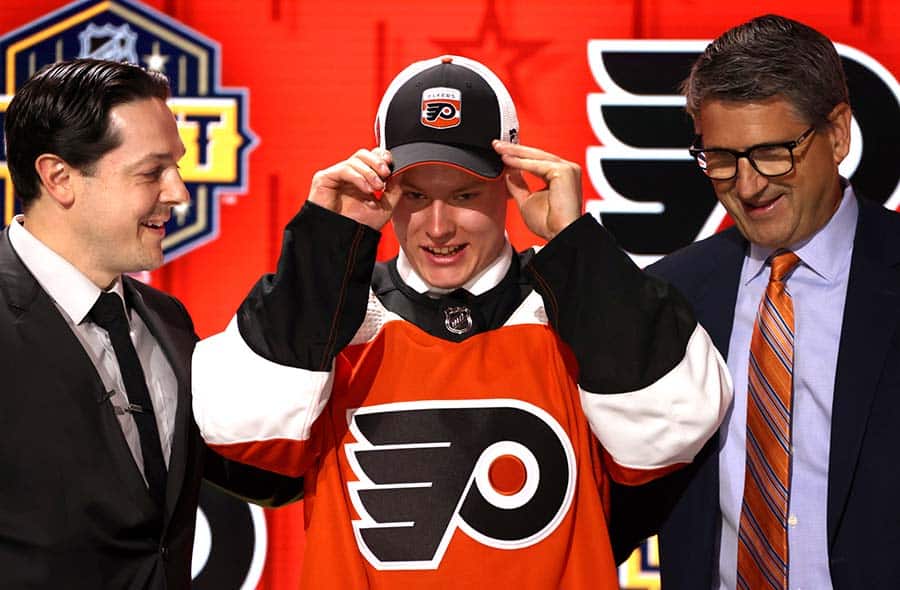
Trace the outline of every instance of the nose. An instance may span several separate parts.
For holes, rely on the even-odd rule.
[[[426,233],[430,239],[439,242],[448,240],[455,234],[455,223],[453,217],[453,207],[449,206],[446,202],[440,199],[434,199],[429,205],[427,209],[428,218]]]
[[[739,198],[748,199],[760,193],[768,185],[768,178],[759,173],[751,164],[748,158],[742,157],[737,160],[737,174],[735,178],[735,189]]]
[[[161,188],[160,201],[173,206],[188,203],[190,200],[190,194],[180,175],[179,170],[176,168],[171,170]]]

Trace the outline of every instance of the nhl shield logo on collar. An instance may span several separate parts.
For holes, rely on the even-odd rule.
[[[422,93],[421,116],[420,121],[424,126],[440,129],[445,129],[459,126],[461,122],[461,94],[460,90],[452,88],[437,87],[427,89]]]
[[[445,327],[451,333],[459,335],[468,333],[473,328],[473,322],[469,308],[464,306],[456,306],[454,307],[449,307],[444,310]]]

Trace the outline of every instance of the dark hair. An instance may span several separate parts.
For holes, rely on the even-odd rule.
[[[119,145],[122,139],[110,127],[109,111],[118,105],[145,98],[167,99],[169,95],[168,80],[162,75],[130,64],[90,59],[78,59],[51,64],[40,69],[15,93],[6,110],[5,131],[7,162],[15,193],[26,209],[40,194],[40,179],[35,170],[35,162],[38,156],[45,153],[55,154],[85,174],[91,174],[95,163],[105,154]]]
[[[764,15],[728,30],[708,45],[704,52],[693,65],[690,75],[682,84],[682,91],[687,100],[686,108],[691,116],[696,118],[703,102],[708,99],[735,101],[758,100],[778,96],[787,100],[809,124],[823,125],[828,123],[828,116],[839,103],[849,103],[845,74],[839,57],[832,42],[821,33],[802,23],[777,15]]]

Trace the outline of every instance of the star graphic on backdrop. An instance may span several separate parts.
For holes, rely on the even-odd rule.
[[[166,65],[170,57],[159,52],[159,43],[154,41],[152,48],[152,52],[143,56],[143,59],[147,65],[147,70],[165,73]]]
[[[519,107],[524,107],[528,94],[520,89],[519,67],[548,44],[550,40],[515,40],[507,37],[501,27],[496,8],[496,0],[488,0],[484,16],[475,37],[468,39],[459,39],[433,38],[432,42],[440,46],[444,53],[459,55],[471,58],[486,64],[505,82],[512,96],[516,97],[516,102]]]

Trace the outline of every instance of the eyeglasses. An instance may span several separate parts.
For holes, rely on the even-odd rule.
[[[722,148],[710,149],[705,149],[701,147],[690,147],[689,152],[704,173],[713,180],[731,180],[737,175],[738,159],[747,158],[753,168],[760,174],[767,177],[775,177],[787,174],[793,170],[795,165],[793,150],[811,136],[815,130],[815,124],[801,134],[796,140],[782,143],[773,143],[756,145],[744,151],[740,151]],[[700,136],[694,142],[700,142]]]

